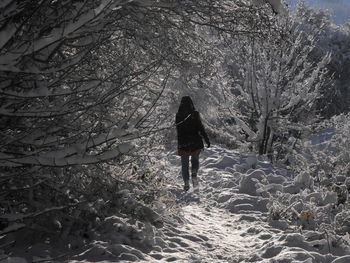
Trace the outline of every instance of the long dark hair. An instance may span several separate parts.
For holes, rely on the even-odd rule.
[[[187,115],[192,113],[195,109],[192,99],[191,100],[190,96],[185,96],[183,97],[182,97],[178,111],[179,114],[182,115]]]

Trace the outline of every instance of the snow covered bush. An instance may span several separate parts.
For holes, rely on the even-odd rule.
[[[347,210],[343,210],[335,216],[335,228],[337,232],[337,233],[342,234],[350,233],[350,212]]]
[[[122,162],[129,162],[136,159],[129,154],[135,154],[135,144],[143,131],[150,131],[146,123],[161,89],[155,90],[152,84],[136,89],[134,84],[150,77],[148,71],[156,67],[153,60],[134,59],[126,66],[127,61],[131,61],[137,50],[146,59],[147,53],[134,47],[139,45],[138,37],[127,38],[121,27],[122,17],[114,17],[123,1],[75,1],[35,3],[31,1],[8,1],[1,6],[2,25],[0,49],[1,127],[0,132],[2,185],[1,189],[4,194],[0,199],[2,228],[1,235],[14,231],[13,225],[31,228],[43,227],[45,234],[56,228],[63,239],[78,224],[82,230],[89,225],[89,219],[97,214],[104,215],[118,185],[115,178],[120,176],[103,163],[109,162],[122,166]],[[145,143],[137,149],[143,151]],[[149,52],[148,56],[158,59]],[[145,125],[138,129],[137,125]]]
[[[317,100],[317,108],[319,113],[326,118],[349,111],[349,107],[348,103],[350,95],[348,91],[349,84],[350,52],[346,47],[346,43],[348,43],[350,39],[349,23],[338,25],[333,23],[331,17],[331,12],[326,9],[316,9],[311,6],[310,7],[306,1],[299,1],[296,8],[295,17],[298,17],[298,21],[300,25],[306,33],[321,29],[322,29],[318,37],[321,40],[317,42],[311,56],[317,59],[328,53],[332,54],[329,62],[327,66],[329,80],[325,81],[328,83],[321,88],[322,97]]]
[[[347,221],[349,216],[347,211],[349,207],[348,197],[349,193],[349,144],[349,138],[348,134],[350,121],[349,114],[342,114],[332,118],[320,129],[318,133],[306,139],[303,143],[303,151],[294,152],[294,159],[290,158],[294,171],[297,175],[294,179],[293,184],[283,185],[283,189],[278,195],[271,195],[271,200],[269,206],[272,219],[280,219],[285,218],[293,221],[300,225],[305,229],[311,229],[332,235],[330,243],[333,247],[340,242],[345,242],[343,236],[349,234],[349,227]],[[310,225],[309,219],[313,219],[313,224]]]
[[[336,129],[335,134],[330,140],[327,152],[332,157],[332,161],[334,168],[335,175],[340,176],[350,177],[350,140],[349,136],[350,122],[350,113],[346,114],[342,114],[334,117],[330,120],[334,123]]]
[[[350,182],[348,178],[350,174],[349,169],[350,154],[349,147],[350,143],[348,134],[348,130],[350,126],[350,118],[349,114],[343,114],[333,117],[324,124],[320,128],[316,129],[315,134],[301,141],[299,145],[300,151],[294,151],[294,154],[290,156],[291,167],[296,171],[307,171],[314,179],[320,186],[336,189],[339,195],[346,199],[345,195],[349,188],[349,184]]]
[[[325,83],[327,70],[327,65],[330,60],[330,55],[326,54],[316,59],[313,55],[322,28],[312,27],[311,31],[305,32],[298,18],[288,13],[271,18],[266,14],[274,28],[261,37],[238,37],[226,39],[223,46],[227,48],[222,66],[226,74],[222,74],[227,77],[227,83],[219,87],[225,95],[221,103],[221,115],[230,121],[229,127],[234,130],[241,131],[242,135],[236,134],[238,139],[252,143],[256,152],[262,155],[268,155],[271,160],[281,159],[287,155],[295,145],[296,140],[307,130],[307,126],[315,119],[315,107],[317,100],[321,95],[321,89]]]

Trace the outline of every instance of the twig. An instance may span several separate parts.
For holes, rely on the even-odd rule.
[[[13,225],[12,225],[4,229],[5,230],[0,231],[0,235],[4,235],[9,233],[14,232],[23,228],[27,226],[24,224],[15,224]]]
[[[12,241],[11,241],[7,243],[0,245],[0,249],[3,249],[5,247],[10,246],[16,243],[16,241],[14,240]]]
[[[327,241],[329,252],[330,254],[331,252],[331,250],[329,240],[329,236],[327,231],[325,229],[325,233],[326,235]]]
[[[51,257],[46,259],[41,259],[33,260],[32,262],[34,263],[45,262],[49,261],[52,262],[60,258],[67,256],[69,254],[65,253],[67,254],[63,254],[56,257],[52,258]]]
[[[14,222],[18,220],[22,220],[24,219],[36,217],[49,212],[61,210],[71,207],[73,207],[84,203],[88,201],[82,201],[74,204],[70,204],[65,206],[53,207],[45,209],[44,210],[28,214],[21,216],[20,215],[14,218],[12,218],[6,217],[6,213],[4,216],[0,216],[0,219],[7,219],[8,222]]]

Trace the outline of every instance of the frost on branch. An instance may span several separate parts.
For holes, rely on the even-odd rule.
[[[271,6],[274,12],[278,14],[281,13],[285,12],[285,7],[282,5],[281,0],[266,0],[266,2],[268,2]]]
[[[269,4],[272,9],[274,13],[279,14],[284,14],[286,13],[286,9],[284,5],[282,4],[281,0],[252,0],[253,4],[257,6],[260,6],[266,3]]]
[[[127,16],[119,15],[130,1],[18,1],[1,1],[0,44],[0,185],[0,231],[24,233],[33,236],[29,227],[38,228],[47,234],[61,224],[57,234],[64,236],[80,224],[84,226],[93,220],[91,211],[81,204],[88,202],[98,212],[97,200],[103,199],[102,213],[108,209],[115,191],[119,186],[119,179],[134,159],[135,141],[139,151],[143,151],[148,141],[139,139],[154,129],[152,110],[160,93],[159,82],[146,82],[152,78],[157,81],[162,54],[158,55],[159,38],[155,39],[148,35],[149,49],[142,50],[139,46],[143,34],[125,35],[129,32],[139,30],[139,23]],[[16,220],[10,223],[6,215],[17,215]],[[159,18],[148,17],[151,25]],[[134,127],[142,119],[140,127]],[[125,24],[129,29],[126,33]]]
[[[226,118],[234,118],[233,129],[238,130],[246,136],[245,141],[251,142],[254,150],[261,154],[267,154],[271,160],[279,159],[286,162],[298,139],[310,129],[306,126],[314,117],[317,102],[321,95],[321,90],[326,85],[327,67],[331,57],[329,53],[315,59],[313,51],[316,47],[316,42],[321,31],[316,28],[312,31],[306,33],[300,28],[298,19],[287,13],[277,17],[270,17],[271,21],[279,29],[270,31],[264,38],[249,37],[245,38],[233,38],[228,40],[229,46],[223,65],[229,76],[227,87],[223,88],[226,96],[226,104],[223,108],[227,111]],[[234,67],[240,70],[231,71]]]

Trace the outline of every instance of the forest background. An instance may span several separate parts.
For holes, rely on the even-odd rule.
[[[162,198],[160,189],[164,179],[161,171],[157,169],[157,151],[176,148],[174,118],[181,96],[190,95],[201,113],[203,121],[214,143],[221,144],[243,153],[254,153],[295,172],[305,171],[321,181],[338,176],[349,176],[350,142],[348,134],[350,122],[349,108],[350,54],[350,22],[335,26],[326,10],[309,8],[302,0],[292,11],[285,4],[275,0],[198,1],[144,0],[57,1],[53,0],[33,1],[3,0],[0,4],[0,213],[0,235],[6,239],[5,248],[26,231],[39,231],[38,239],[49,234],[62,241],[73,232],[85,230],[94,226],[96,217],[104,217],[111,214],[117,208],[131,217],[139,215],[123,205],[117,192],[127,188],[135,194],[135,200],[147,206]],[[326,128],[335,131],[328,147],[318,150],[308,148],[304,140]]]

